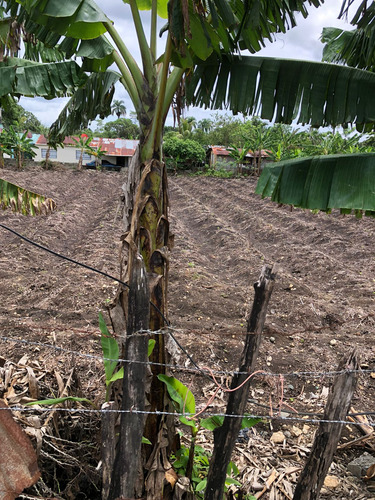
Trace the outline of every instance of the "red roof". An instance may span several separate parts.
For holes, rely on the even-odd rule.
[[[101,138],[94,138],[89,145],[92,147],[97,147],[101,146],[104,151],[106,151],[106,155],[111,156],[117,156],[132,157],[134,154],[139,142],[138,140],[131,140],[116,138],[117,139]]]
[[[215,156],[228,156],[230,155],[230,151],[229,151],[223,146],[210,146],[209,150],[210,148]],[[247,157],[251,157],[258,156],[259,154],[257,150],[254,154],[250,149],[249,151],[246,155]],[[269,156],[267,150],[261,150],[261,156],[267,157]]]
[[[134,154],[139,142],[138,140],[130,140],[118,138],[113,139],[107,138],[93,138],[90,144],[91,147],[96,148],[100,146],[105,151],[107,156],[117,156],[132,157]],[[64,146],[76,146],[76,144],[71,137],[66,137],[63,142]],[[47,145],[47,140],[42,134],[38,139],[36,143],[38,145]],[[78,140],[80,138],[77,136],[73,137]]]

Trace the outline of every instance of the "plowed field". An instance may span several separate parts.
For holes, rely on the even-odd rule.
[[[375,396],[375,220],[334,214],[329,216],[278,206],[254,194],[255,180],[251,178],[225,179],[181,176],[170,178],[170,220],[176,243],[170,261],[169,317],[179,341],[200,366],[229,372],[237,369],[246,331],[246,319],[252,305],[253,287],[264,264],[276,264],[278,269],[275,287],[271,300],[258,365],[259,370],[283,375],[282,384],[286,415],[293,415],[292,407],[306,413],[321,412],[331,378],[328,372],[335,370],[340,359],[355,347],[359,353],[363,370],[353,404],[357,412],[373,412]],[[10,360],[16,365],[22,356],[27,355],[27,362],[50,374],[41,379],[41,396],[49,397],[47,379],[57,371],[63,378],[73,366],[84,396],[101,403],[104,396],[103,372],[100,361],[79,355],[101,354],[98,339],[98,314],[113,298],[117,285],[107,278],[71,264],[32,246],[0,227],[0,367]],[[118,246],[122,232],[118,209],[124,174],[92,171],[77,172],[61,167],[48,172],[34,165],[20,172],[9,166],[0,172],[1,177],[56,199],[58,209],[48,216],[29,218],[6,211],[0,213],[0,223],[47,247],[112,275],[118,276]],[[280,377],[266,375],[254,382],[248,412],[267,415],[271,397],[275,408],[280,398]],[[352,476],[347,476],[334,491],[326,490],[330,498],[374,498],[369,491]],[[293,423],[280,421],[261,425],[259,434],[266,450],[271,433],[279,428],[285,433],[289,448],[302,443],[289,431]],[[180,377],[193,386],[200,407],[204,406],[211,389],[206,380],[182,373]],[[340,475],[349,460],[363,452],[363,448],[352,447],[339,455],[336,475]],[[185,353],[178,349],[177,365],[192,367]],[[70,495],[66,493],[61,498],[86,498],[76,492],[84,487],[82,481]],[[346,441],[360,436],[358,430],[346,430]],[[0,377],[0,398],[10,392]],[[311,444],[314,424],[310,424],[310,433],[306,434],[306,447]],[[75,352],[70,353],[39,345],[46,343]],[[273,446],[276,468],[282,452]],[[16,338],[35,344],[17,344],[10,340]],[[298,376],[290,374],[297,371],[318,373]],[[222,399],[213,408],[224,410]],[[91,457],[93,464],[99,460],[99,453]],[[349,493],[348,484],[353,484],[353,492]],[[287,498],[277,490],[280,499]],[[16,386],[12,394],[18,395]]]

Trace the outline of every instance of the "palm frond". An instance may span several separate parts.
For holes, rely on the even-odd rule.
[[[4,180],[0,178],[0,207],[4,209],[10,207],[13,211],[21,213],[25,215],[33,215],[46,214],[51,212],[56,208],[56,204],[54,200],[28,190],[10,182]]]
[[[343,213],[354,213],[358,216],[366,215],[375,217],[375,153],[361,154],[335,155],[302,158],[266,165],[261,175],[255,192],[265,197],[269,197],[275,202],[313,210],[328,212],[334,209],[338,209]]]
[[[325,45],[323,49],[323,60],[328,62],[343,63],[353,67],[374,71],[375,67],[375,46],[373,42],[375,34],[374,29],[371,32],[359,29],[348,31],[337,28],[323,28],[321,40]]]

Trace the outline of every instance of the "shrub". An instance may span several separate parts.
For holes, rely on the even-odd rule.
[[[163,149],[166,160],[167,167],[174,169],[175,171],[179,170],[194,169],[198,168],[204,165],[205,157],[205,149],[196,141],[189,139],[184,139],[178,136],[168,136],[163,143]]]

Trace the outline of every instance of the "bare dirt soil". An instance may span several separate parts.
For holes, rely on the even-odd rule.
[[[281,207],[254,194],[256,180],[252,178],[223,179],[186,176],[170,177],[171,226],[176,239],[170,262],[169,315],[177,339],[200,366],[228,373],[238,368],[246,331],[246,320],[253,300],[253,286],[264,264],[276,264],[278,271],[257,368],[268,373],[254,380],[248,412],[257,415],[270,415],[270,405],[276,408],[281,400],[285,403],[277,420],[268,419],[256,427],[237,445],[236,458],[246,493],[258,494],[269,478],[269,489],[260,496],[264,499],[292,499],[291,492],[313,440],[315,413],[322,413],[332,376],[328,372],[335,370],[340,359],[356,348],[360,356],[362,369],[353,403],[355,412],[374,412],[375,390],[375,220],[335,214],[329,215]],[[41,398],[65,395],[85,396],[99,406],[104,400],[103,362],[91,356],[100,355],[98,315],[114,297],[117,287],[115,282],[35,248],[0,227],[0,396],[10,403],[22,404],[36,395]],[[53,198],[58,209],[50,215],[31,218],[5,211],[0,214],[0,223],[49,248],[114,276],[119,277],[118,246],[122,232],[118,207],[124,173],[87,171],[79,172],[60,166],[48,171],[32,164],[19,172],[10,164],[0,172],[0,177]],[[77,414],[31,414],[19,412],[17,416],[37,444],[44,484],[29,491],[37,498],[54,494],[56,498],[99,498],[100,423],[97,417],[89,415],[82,425]],[[355,478],[346,468],[349,461],[367,451],[374,455],[374,439],[339,449],[330,472],[337,482],[325,485],[322,496],[338,500],[375,498],[371,485]],[[182,371],[176,375],[190,385],[197,398],[197,407],[203,408],[215,386],[206,379]],[[357,428],[345,426],[341,446],[361,436]],[[47,418],[54,423],[55,438],[29,430],[42,428]],[[74,462],[73,442],[81,442],[82,452],[79,464]],[[192,368],[192,363],[180,350],[177,365]],[[59,440],[65,440],[67,455],[63,461],[57,451]],[[224,412],[224,395],[212,405],[214,411]],[[270,441],[274,431],[282,431],[284,439],[278,444]],[[201,439],[209,451],[213,447],[204,433]],[[293,409],[303,413],[292,422]],[[21,339],[27,343],[15,343],[13,339]]]

